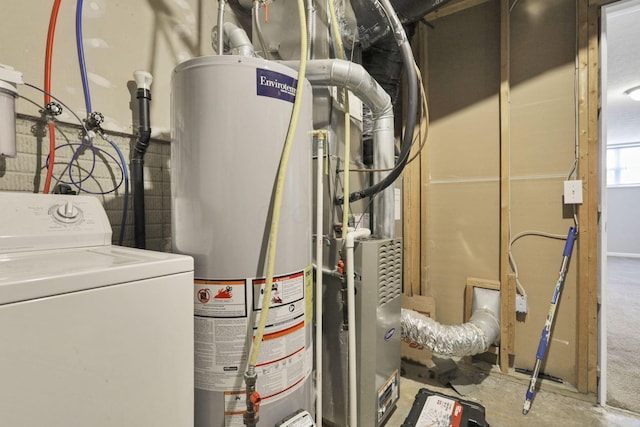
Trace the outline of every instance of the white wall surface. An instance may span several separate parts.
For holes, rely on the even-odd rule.
[[[105,114],[105,129],[130,133],[136,132],[137,124],[132,127],[131,98],[130,87],[134,70],[145,70],[153,73],[151,123],[154,136],[169,140],[169,109],[171,72],[177,64],[192,57],[211,54],[210,32],[216,22],[217,2],[201,0],[85,0],[83,10],[83,39],[93,110]],[[27,82],[43,87],[45,49],[49,22],[53,0],[1,0],[0,5],[0,64],[7,64],[22,72]],[[76,111],[81,118],[85,117],[85,106],[76,47],[75,26],[76,2],[64,0],[61,5],[55,33],[52,68],[52,93]],[[19,113],[39,116],[38,107],[21,98],[17,107]],[[20,94],[42,105],[43,95],[22,85]],[[75,122],[69,112],[60,117],[61,121]]]
[[[634,256],[640,257],[640,187],[609,187],[607,190],[607,213],[608,217],[607,230],[607,239],[608,251],[609,255]]]

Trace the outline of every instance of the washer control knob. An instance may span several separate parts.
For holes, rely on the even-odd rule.
[[[72,201],[67,201],[67,202],[56,207],[55,207],[50,211],[55,219],[64,223],[73,223],[79,221],[81,218],[81,210],[74,205]]]

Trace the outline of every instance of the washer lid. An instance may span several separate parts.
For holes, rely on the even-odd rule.
[[[174,274],[193,271],[193,259],[188,256],[113,246],[100,246],[89,248],[80,248],[7,254],[0,254],[0,305],[5,304],[108,286]]]

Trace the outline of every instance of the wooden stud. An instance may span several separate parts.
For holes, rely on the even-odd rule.
[[[578,245],[578,284],[577,301],[578,305],[577,338],[576,388],[583,393],[597,393],[598,339],[598,277],[599,259],[598,244],[599,226],[598,222],[599,196],[598,162],[599,154],[599,129],[598,122],[599,100],[599,48],[598,44],[599,32],[599,6],[607,2],[588,0],[578,0],[578,126],[580,162],[578,172],[584,188],[584,199],[578,213],[579,226]]]
[[[460,0],[458,1],[452,2],[430,13],[425,16],[425,20],[430,21],[428,22],[456,13],[487,2],[491,0]]]
[[[404,279],[404,293],[409,296],[423,294],[421,288],[421,275],[422,249],[421,240],[423,227],[421,209],[422,205],[421,194],[421,155],[418,155],[411,163],[407,165],[403,174],[403,227],[404,265],[403,269]],[[416,58],[421,62],[426,54],[426,41],[423,35],[424,27],[418,27],[418,32],[415,37],[414,49]],[[410,153],[410,159],[414,156],[420,148],[418,143],[413,146]],[[414,131],[418,132],[419,124]]]
[[[501,324],[505,324],[511,312],[515,310],[515,304],[509,307],[508,286],[508,268],[509,227],[508,220],[510,199],[509,201],[510,169],[509,161],[510,157],[510,113],[509,109],[510,83],[510,35],[509,0],[501,0],[501,8],[500,17],[501,21],[500,34],[501,77],[500,88],[500,250],[499,254],[501,293]],[[509,371],[509,342],[508,329],[502,326],[501,331],[500,360],[500,370],[505,373]]]
[[[592,232],[587,235],[589,256],[588,263],[587,303],[589,308],[588,313],[588,339],[587,384],[587,392],[592,393],[597,393],[598,363],[598,287],[599,253],[598,243],[599,227],[599,167],[599,126],[598,122],[599,100],[599,16],[597,7],[589,7],[588,14],[588,71],[589,75],[588,84],[588,146],[589,156],[588,161],[589,185],[587,189],[590,201],[587,207],[587,213]]]
[[[599,7],[619,1],[620,0],[589,0],[589,6],[591,7],[595,7],[595,8]]]
[[[420,162],[421,166],[420,171],[420,211],[421,233],[420,237],[421,259],[420,257],[421,268],[420,287],[422,295],[432,295],[429,279],[429,263],[427,247],[428,238],[427,229],[428,221],[427,210],[430,181],[430,176],[428,164],[429,141],[428,138],[420,158]],[[419,26],[418,33],[422,44],[420,46],[419,65],[422,75],[423,84],[428,98],[429,90],[429,77],[428,72],[429,68],[428,53],[428,35],[429,29],[424,26]]]
[[[578,0],[578,53],[578,133],[579,159],[578,172],[586,191],[584,191],[583,203],[578,212],[578,284],[577,295],[578,311],[577,336],[576,375],[576,387],[579,392],[586,393],[588,388],[587,374],[588,356],[588,316],[589,308],[586,293],[589,281],[589,256],[588,235],[590,231],[588,209],[590,200],[588,172],[588,163],[589,155],[587,138],[588,134],[588,109],[587,88],[588,76],[587,59],[588,55],[587,48],[587,14],[588,0]]]
[[[420,271],[421,252],[420,249],[421,225],[420,208],[421,204],[420,195],[420,163],[418,157],[417,159],[407,166],[403,174],[403,246],[404,250],[403,259],[403,273],[404,293],[409,296],[421,294],[420,289]],[[411,151],[411,156],[417,148],[415,145]]]

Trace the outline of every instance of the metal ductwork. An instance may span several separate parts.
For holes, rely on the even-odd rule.
[[[312,60],[307,63],[306,78],[315,86],[336,86],[348,89],[361,99],[372,113],[371,134],[374,141],[374,166],[378,169],[392,168],[394,163],[394,124],[393,108],[389,94],[367,72],[363,67],[350,61],[336,60]],[[387,188],[373,202],[374,222],[372,231],[377,237],[388,238],[394,237],[394,196],[393,189]],[[283,61],[282,64],[297,70],[299,66],[299,61]],[[390,172],[378,172],[377,171],[375,181],[379,184]]]
[[[499,342],[500,334],[500,295],[499,291],[475,288],[473,294],[472,315],[468,322],[460,325],[442,325],[431,318],[412,310],[402,309],[401,320],[401,331],[404,338],[423,346],[436,354],[461,357],[473,355],[486,352],[491,345]]]
[[[364,50],[372,45],[389,33],[389,29],[386,16],[382,7],[378,0],[350,0],[351,5],[357,20],[359,40]],[[420,20],[428,13],[450,2],[452,0],[391,0],[391,4],[402,23],[406,25],[414,23]]]

